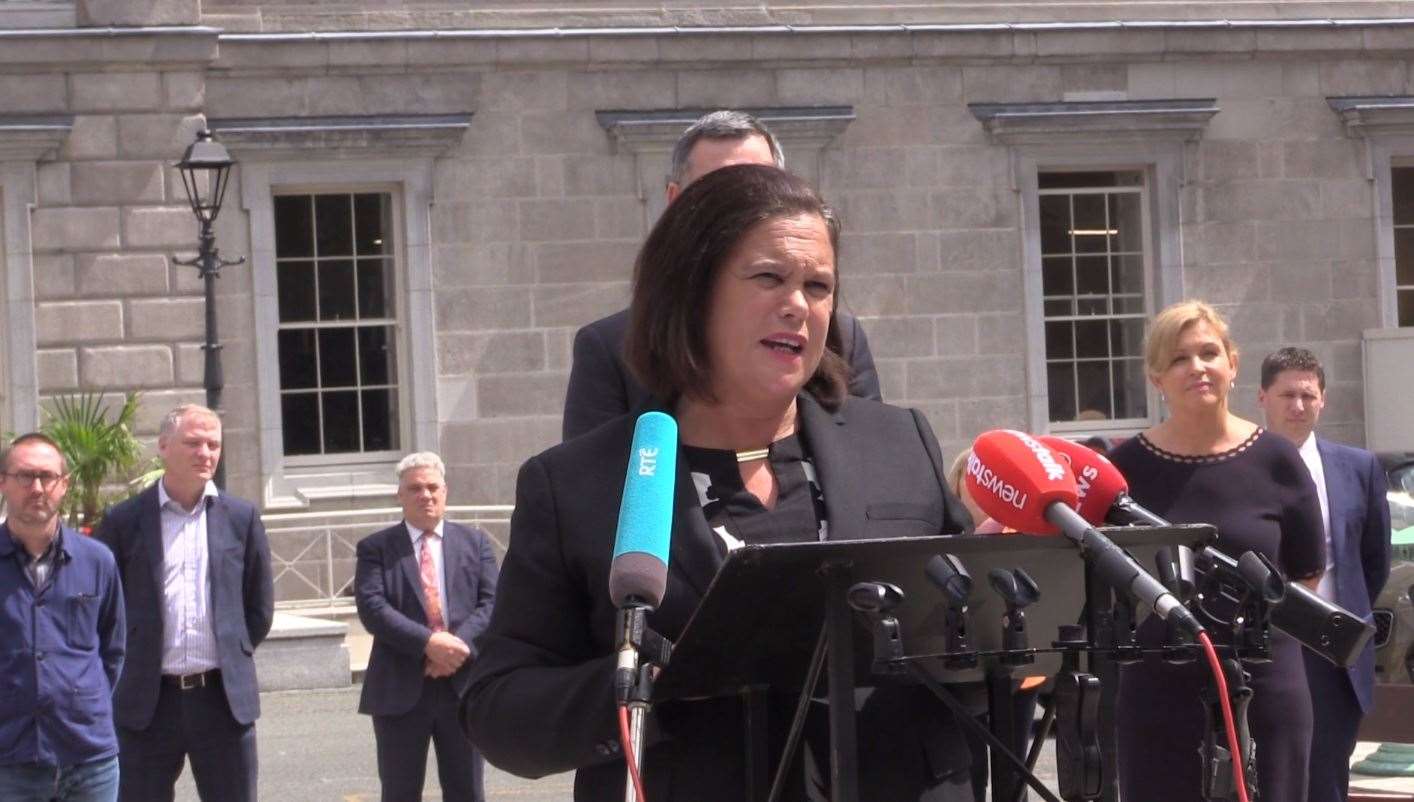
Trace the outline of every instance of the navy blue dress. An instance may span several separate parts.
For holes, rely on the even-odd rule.
[[[1324,540],[1317,491],[1295,447],[1279,436],[1260,429],[1233,450],[1205,457],[1189,457],[1162,451],[1141,435],[1119,446],[1110,456],[1129,482],[1130,494],[1142,505],[1173,523],[1207,523],[1218,527],[1217,548],[1235,557],[1250,549],[1266,555],[1293,580],[1320,574],[1325,565]],[[1174,666],[1155,657],[1121,669],[1117,703],[1119,777],[1122,799],[1146,802],[1196,802],[1201,799],[1198,748],[1203,738],[1204,716],[1198,691],[1212,682],[1205,660]],[[1257,751],[1257,789],[1265,802],[1305,802],[1312,713],[1300,644],[1280,631],[1272,630],[1272,662],[1248,667],[1255,693],[1247,714]],[[1149,646],[1163,643],[1164,627],[1152,617],[1140,627],[1139,638]]]

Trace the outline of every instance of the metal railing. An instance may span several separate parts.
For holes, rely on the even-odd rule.
[[[273,513],[261,516],[270,542],[277,604],[280,608],[330,606],[351,603],[356,543],[365,536],[402,520],[402,509],[395,507],[328,512]],[[448,520],[481,527],[489,533],[499,556],[505,553],[512,505],[484,505],[480,506],[448,506],[446,516]]]

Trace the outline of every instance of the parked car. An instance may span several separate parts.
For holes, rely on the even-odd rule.
[[[1414,452],[1379,455],[1389,479],[1388,503],[1390,507],[1392,532],[1391,569],[1388,581],[1376,601],[1374,613],[1376,626],[1376,680],[1383,683],[1414,684],[1414,600],[1410,599],[1414,591]]]

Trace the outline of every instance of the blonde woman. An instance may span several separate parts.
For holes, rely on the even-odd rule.
[[[1203,522],[1218,527],[1218,548],[1234,557],[1250,549],[1266,555],[1292,579],[1315,583],[1325,566],[1324,539],[1316,489],[1296,449],[1288,441],[1231,412],[1229,402],[1240,359],[1224,318],[1205,302],[1189,300],[1168,307],[1154,319],[1144,345],[1148,379],[1164,398],[1169,417],[1115,449],[1110,456],[1127,478],[1132,496],[1141,504],[1174,523]],[[1122,669],[1117,702],[1119,769],[1122,798],[1150,802],[1195,802],[1200,799],[1200,766],[1196,751],[1203,737],[1204,716],[1199,691],[1211,682],[1202,660],[1176,666],[1153,657]],[[1247,666],[1255,693],[1247,715],[1257,746],[1257,778],[1247,786],[1260,788],[1262,800],[1305,802],[1312,712],[1299,643],[1273,629],[1271,663]],[[1159,645],[1165,637],[1162,622],[1150,617],[1139,630],[1144,645]]]

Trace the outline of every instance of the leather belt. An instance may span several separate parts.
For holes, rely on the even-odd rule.
[[[162,675],[161,679],[163,683],[185,691],[214,685],[220,678],[220,669],[212,669],[205,672],[182,675]]]

